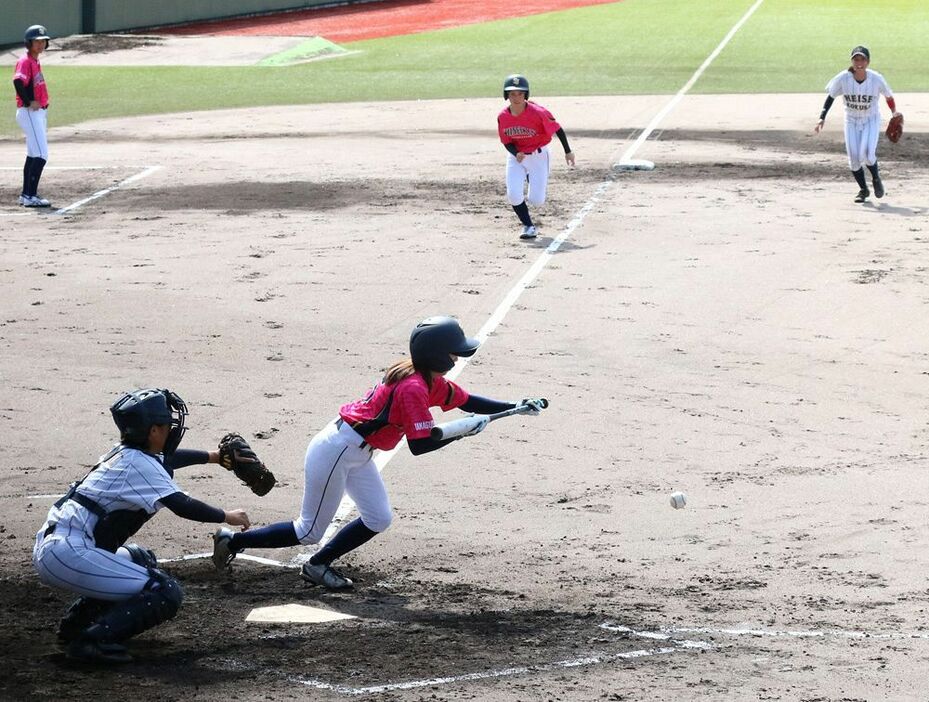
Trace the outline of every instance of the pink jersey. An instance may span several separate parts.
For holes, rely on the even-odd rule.
[[[524,110],[519,116],[515,116],[510,113],[509,107],[503,109],[498,116],[498,130],[501,141],[504,145],[511,143],[515,143],[519,152],[526,153],[531,153],[551,142],[552,137],[561,127],[550,112],[543,107],[532,102],[528,101]]]
[[[410,439],[427,438],[434,423],[429,407],[439,407],[444,411],[459,407],[469,399],[468,393],[456,384],[441,377],[435,378],[430,389],[422,375],[416,373],[392,385],[378,384],[364,399],[344,405],[339,412],[340,417],[358,431],[372,447],[383,450],[393,449],[405,435]]]
[[[49,104],[49,97],[46,83],[39,62],[27,53],[16,63],[13,80],[21,80],[29,91],[31,90],[34,100],[38,102],[41,107],[47,108]],[[16,99],[17,108],[25,106],[18,93]]]

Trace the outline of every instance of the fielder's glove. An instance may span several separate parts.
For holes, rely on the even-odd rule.
[[[533,416],[538,416],[548,405],[547,401],[541,398],[523,398],[516,406],[520,408],[527,408],[524,413]]]
[[[218,447],[219,451],[219,462],[226,469],[232,471],[258,496],[265,496],[275,484],[275,477],[260,460],[244,438],[236,433],[228,433],[221,440]]]
[[[903,128],[904,118],[902,113],[896,112],[889,122],[886,131],[887,138],[893,143],[898,142],[903,133]]]

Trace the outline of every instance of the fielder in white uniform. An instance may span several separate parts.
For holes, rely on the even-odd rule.
[[[188,497],[173,480],[173,469],[197,463],[219,463],[219,453],[176,449],[184,432],[185,405],[179,397],[168,390],[152,389],[125,393],[110,409],[121,434],[121,443],[100,459],[99,463],[54,504],[36,536],[33,554],[34,565],[42,583],[80,594],[59,624],[58,639],[66,645],[69,659],[111,663],[131,660],[123,641],[175,616],[184,596],[178,581],[157,567],[155,555],[148,549],[124,542],[164,505],[181,517],[203,522],[222,522],[248,527],[248,518],[243,510],[224,511]]]
[[[885,191],[879,172],[876,151],[881,128],[880,107],[880,95],[884,96],[891,111],[896,115],[896,106],[891,89],[882,75],[869,69],[870,53],[867,47],[857,46],[851,52],[852,65],[834,77],[825,87],[828,93],[819,121],[813,130],[818,134],[824,126],[825,118],[835,99],[840,95],[844,97],[845,109],[845,140],[850,169],[860,188],[854,202],[863,203],[870,195],[863,168],[867,167],[871,173],[874,193],[877,198],[882,198]]]

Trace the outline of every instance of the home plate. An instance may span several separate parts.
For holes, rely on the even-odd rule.
[[[321,623],[356,618],[354,616],[319,608],[296,604],[286,604],[277,606],[262,607],[253,609],[246,618],[246,622],[287,623]]]

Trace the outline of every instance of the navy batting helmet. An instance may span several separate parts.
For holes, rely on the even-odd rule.
[[[43,25],[32,25],[25,30],[24,39],[25,46],[28,48],[33,40],[43,39],[47,41],[50,40],[47,30]]]
[[[436,316],[425,319],[416,326],[410,335],[410,353],[414,366],[441,373],[451,370],[455,363],[450,359],[451,354],[458,356],[472,356],[480,345],[476,339],[466,337],[457,320],[447,316]]]
[[[125,393],[110,408],[114,421],[121,432],[121,441],[128,446],[144,449],[147,447],[149,433],[152,426],[168,424],[171,428],[164,449],[164,454],[171,454],[176,450],[185,432],[186,403],[176,394],[166,389],[143,389]]]
[[[527,100],[529,96],[529,83],[526,77],[518,74],[514,74],[507,77],[504,82],[503,94],[504,100],[508,97],[507,93],[511,91],[519,91],[524,92]]]

